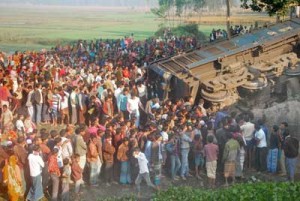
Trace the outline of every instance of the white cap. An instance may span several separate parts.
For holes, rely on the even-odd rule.
[[[199,122],[201,126],[204,126],[205,125],[205,121],[202,120]]]

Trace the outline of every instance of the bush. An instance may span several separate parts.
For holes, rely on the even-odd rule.
[[[226,189],[211,190],[207,190],[197,189],[189,187],[175,187],[165,191],[158,192],[155,196],[153,200],[156,201],[278,201],[291,200],[289,201],[299,200],[300,196],[300,183],[257,183],[253,184],[242,184],[236,185]]]
[[[185,25],[180,25],[174,28],[171,28],[171,33],[178,37],[182,36],[186,36],[195,37],[199,40],[200,40],[204,41],[206,38],[205,34],[203,32],[199,31],[199,28],[197,24],[189,24]],[[160,37],[162,37],[166,28],[167,27],[161,27],[155,32],[155,36]]]

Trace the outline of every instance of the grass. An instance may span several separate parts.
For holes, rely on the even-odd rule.
[[[146,13],[142,10],[134,9],[117,9],[113,10],[97,7],[69,7],[47,6],[30,6],[26,5],[21,7],[0,5],[0,51],[11,52],[17,50],[35,50],[48,49],[59,43],[65,44],[79,39],[94,40],[100,38],[107,39],[114,39],[121,38],[134,32],[135,40],[141,40],[153,36],[155,32],[163,21],[157,18],[151,13]],[[200,30],[208,35],[214,27],[221,28],[226,28],[218,22],[214,24],[200,25]]]

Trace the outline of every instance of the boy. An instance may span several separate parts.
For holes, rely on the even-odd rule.
[[[148,186],[153,187],[151,188],[156,189],[155,185],[151,182],[149,174],[148,164],[148,160],[146,158],[145,154],[141,152],[139,148],[138,147],[134,149],[133,154],[134,157],[137,158],[139,167],[139,173],[135,181],[135,183],[137,187],[138,193],[138,197],[140,197],[140,184],[143,178],[144,178]]]
[[[63,166],[64,164],[63,168],[62,179],[62,191],[61,200],[64,201],[69,201],[69,187],[71,172],[71,168],[69,164],[69,159],[67,158],[66,157],[63,161]]]
[[[217,145],[213,143],[214,137],[213,135],[208,135],[207,138],[208,145],[207,143],[204,147],[204,155],[206,158],[206,165],[208,180],[209,187],[213,187],[215,186],[216,172],[217,162],[219,149]]]
[[[71,168],[71,176],[73,180],[75,183],[75,191],[76,197],[78,200],[79,196],[80,185],[82,182],[82,173],[83,171],[79,164],[80,160],[80,156],[79,154],[75,154],[74,157]]]
[[[194,159],[195,165],[195,172],[197,179],[201,179],[200,174],[199,166],[201,170],[202,169],[204,164],[203,149],[203,147],[201,135],[195,135],[193,142]]]

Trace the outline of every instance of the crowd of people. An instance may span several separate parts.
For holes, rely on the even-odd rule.
[[[287,174],[289,179],[293,182],[299,143],[288,131],[288,125],[285,121],[279,127],[275,125],[270,132],[261,121],[253,123],[251,114],[242,114],[230,113],[226,109],[213,113],[203,106],[205,102],[202,98],[196,105],[192,97],[187,97],[177,100],[160,100],[149,88],[148,74],[142,67],[153,60],[172,55],[187,48],[196,47],[195,40],[190,38],[166,38],[161,41],[153,39],[145,42],[134,41],[132,36],[118,41],[101,41],[93,42],[79,41],[75,46],[57,47],[51,51],[16,53],[10,56],[0,55],[1,146],[0,154],[2,186],[7,190],[9,199],[15,201],[22,197],[32,201],[37,201],[46,196],[53,200],[70,200],[70,183],[76,199],[80,199],[82,186],[88,185],[95,188],[102,184],[109,186],[117,184],[128,185],[135,184],[139,196],[141,192],[140,184],[143,178],[152,189],[159,189],[163,174],[175,181],[188,179],[192,176],[204,182],[203,173],[207,175],[208,181],[204,186],[215,187],[217,176],[224,179],[227,185],[229,178],[243,177],[244,164],[249,168],[255,167],[258,171]]]
[[[250,25],[249,27],[241,25],[230,26],[230,33],[232,37],[240,35],[243,35],[248,33],[252,33],[254,29],[253,25]],[[226,30],[222,29],[213,29],[211,33],[210,34],[210,42],[213,42],[222,39],[226,39],[228,38],[228,34]]]

